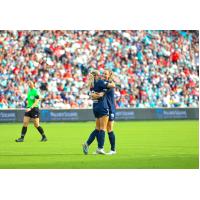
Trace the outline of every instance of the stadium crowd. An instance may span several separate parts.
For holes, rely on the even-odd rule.
[[[117,86],[115,94],[116,96],[116,108],[123,108],[135,107],[139,108],[160,107],[198,107],[199,97],[199,31],[131,31],[133,30],[120,31],[47,31],[0,31],[0,108],[24,108],[26,104],[26,96],[28,88],[27,84],[27,80],[31,79],[35,81],[37,89],[40,88],[41,95],[43,99],[41,103],[42,108],[92,108],[92,101],[89,97],[85,85],[89,72],[93,69],[97,69],[101,71],[104,69],[110,69],[114,71],[116,78]]]

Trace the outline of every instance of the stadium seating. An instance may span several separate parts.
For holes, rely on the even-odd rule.
[[[93,69],[97,69],[101,71],[105,69],[110,69],[114,71],[118,85],[115,92],[117,108],[126,108],[133,107],[140,108],[163,107],[198,107],[199,95],[199,38],[198,31],[134,31],[130,30],[122,31],[55,31],[0,31],[0,109],[9,108],[24,108],[26,105],[26,96],[28,88],[26,81],[29,79],[35,80],[36,87],[40,88],[43,99],[41,103],[41,108],[61,108],[65,109],[76,108],[92,108],[92,102],[85,87],[88,73]]]

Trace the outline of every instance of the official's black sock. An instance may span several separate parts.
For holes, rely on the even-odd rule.
[[[114,151],[115,151],[115,135],[113,131],[109,132],[108,134],[111,147],[111,150]]]
[[[21,137],[23,140],[25,136],[27,131],[27,127],[24,127],[23,125],[21,133]]]
[[[87,143],[88,146],[94,141],[97,136],[97,132],[98,134],[99,130],[95,129],[90,135],[86,143]]]
[[[99,140],[98,143],[98,148],[102,149],[104,147],[105,137],[105,131],[104,130],[100,130],[98,136],[99,136],[98,139]]]
[[[37,129],[43,138],[46,137],[44,133],[44,131],[42,127],[40,126],[38,127],[37,128]]]

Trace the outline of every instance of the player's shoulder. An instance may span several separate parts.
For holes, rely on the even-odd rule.
[[[96,81],[96,83],[100,83],[104,80],[100,79],[99,79]]]
[[[38,94],[39,93],[39,89],[35,88],[33,89],[33,93]]]
[[[99,84],[107,84],[108,82],[108,81],[100,79],[98,81]]]

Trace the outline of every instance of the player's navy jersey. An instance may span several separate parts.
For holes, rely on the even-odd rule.
[[[108,88],[107,90],[108,81],[98,80],[94,82],[94,87],[92,88],[92,92],[96,92],[98,93],[103,92],[107,92]],[[108,107],[106,99],[106,96],[104,96],[100,98],[97,100],[92,101],[95,103],[93,104],[101,103],[102,105],[102,103],[107,107]]]
[[[105,96],[106,96],[109,109],[109,121],[114,121],[115,119],[116,110],[115,105],[114,92],[114,88],[110,88],[110,90],[109,88],[105,94]]]
[[[94,81],[94,86],[92,90],[95,92],[99,92],[97,93],[102,92],[106,92],[107,90],[108,81],[105,81],[100,79],[96,81]]]
[[[109,109],[109,112],[114,113],[115,113],[116,110],[115,105],[114,92],[114,88],[111,88],[107,90],[106,95],[107,100]]]
[[[102,97],[97,100],[93,100],[93,111],[96,118],[102,117],[102,116],[110,114],[109,113],[109,108],[107,98],[105,94],[103,97]],[[94,82],[94,87],[92,88],[92,92],[97,92],[97,93],[101,92],[105,92],[107,91],[107,87],[108,83],[107,81],[99,80]]]

